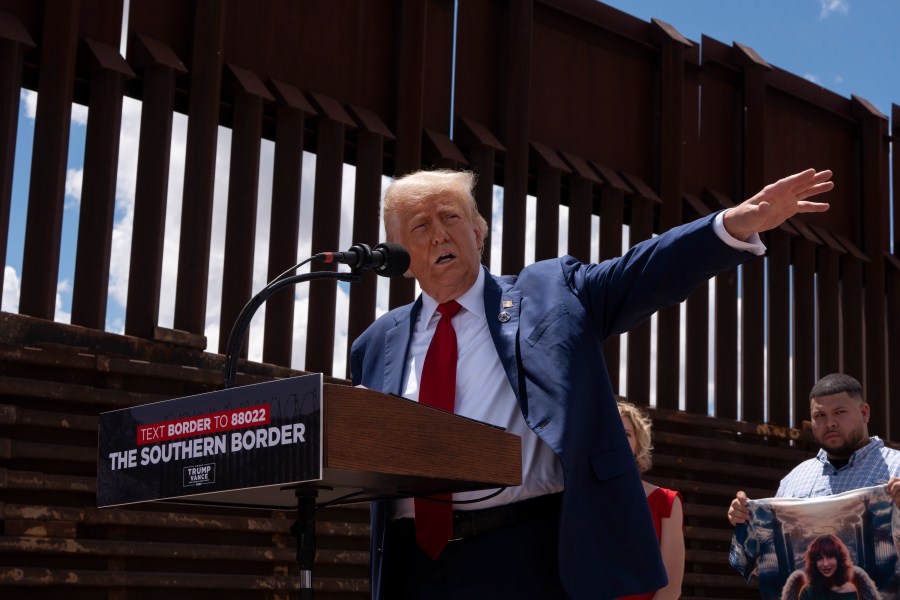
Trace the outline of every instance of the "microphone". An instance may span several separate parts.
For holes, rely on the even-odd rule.
[[[378,275],[386,277],[394,277],[402,275],[408,270],[410,263],[410,257],[407,251],[402,245],[394,243],[379,243],[373,249],[365,244],[354,244],[347,252],[325,252],[317,254],[313,257],[317,261],[327,263],[337,263],[349,265],[354,272],[372,267]]]

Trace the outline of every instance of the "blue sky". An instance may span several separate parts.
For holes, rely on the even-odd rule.
[[[737,41],[752,48],[767,62],[801,76],[847,98],[852,94],[864,98],[889,117],[892,102],[900,104],[900,82],[896,65],[900,64],[900,38],[895,30],[900,23],[900,0],[611,0],[606,3],[648,22],[653,17],[663,20],[698,44],[703,33],[727,44]],[[127,98],[123,105],[123,124],[106,330],[118,333],[123,331],[130,251],[140,104]],[[17,312],[23,248],[36,94],[23,91],[19,120],[10,232],[0,310]],[[73,106],[56,316],[56,321],[69,322],[75,246],[77,235],[84,142],[88,112],[84,106]],[[231,137],[228,129],[219,130],[206,334],[210,351],[217,350],[229,155]],[[173,131],[173,159],[170,171],[163,290],[175,289],[186,129],[186,118],[176,113]],[[271,185],[272,143],[264,142],[262,147],[255,259],[254,290],[265,286]],[[308,154],[304,166],[300,245],[297,262],[310,255],[310,231],[303,226],[310,223],[315,157]],[[306,289],[298,285],[296,308],[294,366],[302,366],[305,356]],[[354,177],[352,168],[345,169],[341,242],[339,250],[351,246],[352,215],[346,209],[352,205]],[[346,286],[338,293],[339,321],[336,325],[335,374],[342,373],[346,342]],[[502,220],[502,190],[495,190],[494,228],[490,236],[493,269],[498,271],[501,258]],[[251,359],[260,359],[263,307],[251,327],[249,348]],[[162,294],[159,325],[171,328],[174,314],[174,294]],[[379,278],[379,312],[386,308],[388,282]],[[560,218],[560,251],[564,254],[567,224],[564,207]],[[529,239],[533,237],[534,199],[528,199]],[[526,247],[526,260],[533,260],[533,242]]]

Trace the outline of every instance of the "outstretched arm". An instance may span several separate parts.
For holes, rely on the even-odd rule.
[[[747,240],[751,235],[773,229],[798,213],[821,212],[827,211],[830,205],[824,202],[809,201],[807,198],[829,191],[835,186],[830,179],[833,173],[829,170],[817,171],[812,168],[784,178],[766,186],[754,196],[723,214],[723,223],[729,234],[739,241]]]

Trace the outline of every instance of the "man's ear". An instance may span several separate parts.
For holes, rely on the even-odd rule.
[[[869,422],[870,414],[870,408],[867,403],[863,403],[860,407],[860,411],[863,417],[863,421],[867,424]]]
[[[481,228],[477,222],[473,224],[473,229],[475,237],[476,243],[476,247],[483,256],[484,246],[484,236]]]

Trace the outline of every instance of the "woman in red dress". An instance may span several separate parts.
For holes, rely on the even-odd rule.
[[[685,549],[683,531],[683,514],[681,494],[676,491],[659,487],[644,481],[643,485],[654,522],[669,582],[666,587],[650,593],[622,598],[619,600],[666,600],[680,598],[684,569]],[[652,463],[651,454],[651,420],[635,405],[625,401],[618,402],[619,411],[631,449],[635,456],[639,471],[643,474],[650,469]]]

